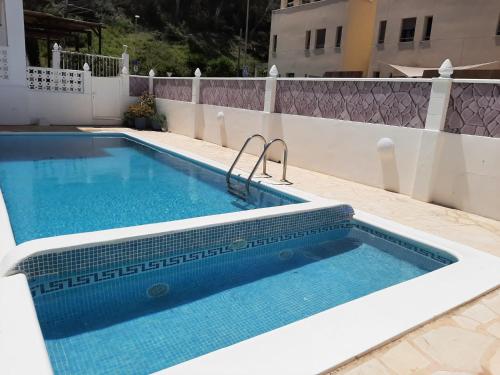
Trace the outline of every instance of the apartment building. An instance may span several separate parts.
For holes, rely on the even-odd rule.
[[[464,69],[500,69],[500,0],[325,0],[313,1],[302,0],[288,1],[281,1],[281,8],[273,11],[269,55],[269,65],[276,64],[281,74],[291,76],[333,76],[416,77],[424,75],[426,70],[437,69],[444,59],[450,58],[454,66]]]
[[[325,75],[336,76],[342,75],[361,76],[367,72],[369,65],[375,18],[375,3],[369,0],[331,0],[313,1],[282,1],[281,9],[273,11],[272,17],[270,50],[269,55],[269,65],[276,64],[281,74],[291,76],[321,76]]]

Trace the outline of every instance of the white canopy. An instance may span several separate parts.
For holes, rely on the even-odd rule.
[[[440,67],[430,68],[416,67],[396,65],[394,64],[384,63],[392,68],[398,72],[401,73],[407,77],[411,77],[414,78],[419,77],[423,77],[424,71],[429,70],[436,70]],[[493,61],[479,64],[453,67],[454,70],[483,69],[496,69],[500,68],[500,61]]]

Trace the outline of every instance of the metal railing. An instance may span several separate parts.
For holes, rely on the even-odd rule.
[[[78,52],[64,51],[60,51],[60,67],[64,69],[81,70],[86,62],[89,66],[93,77],[114,77],[120,75],[123,65],[123,59],[119,57],[106,56],[102,55],[88,54]]]
[[[250,195],[250,183],[261,162],[263,162],[263,175],[270,177],[267,173],[266,162],[267,153],[269,149],[274,143],[278,142],[283,145],[283,157],[282,161],[283,165],[283,169],[281,181],[284,182],[289,182],[286,180],[288,149],[286,143],[283,139],[277,138],[267,143],[266,139],[260,134],[254,134],[246,140],[226,175],[226,180],[228,191],[233,194],[245,199]],[[249,143],[253,138],[261,138],[264,142],[264,148],[247,179],[245,183],[245,191],[233,188],[230,183],[230,179],[232,175],[232,171],[239,160],[243,152]]]

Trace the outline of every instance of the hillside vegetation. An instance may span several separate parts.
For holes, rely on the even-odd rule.
[[[79,12],[72,8],[65,8],[63,0],[24,0],[25,9],[37,10],[63,16],[101,22],[106,25],[103,34],[103,54],[116,56],[122,53],[124,44],[128,45],[131,61],[138,61],[138,74],[146,74],[152,68],[160,75],[165,75],[170,72],[177,76],[191,76],[196,68],[200,68],[206,76],[233,76],[239,74],[237,67],[238,47],[241,47],[241,67],[243,63],[243,41],[239,38],[240,30],[245,31],[246,0],[69,0],[70,4],[91,9],[91,12]],[[278,7],[279,0],[251,0],[249,30],[249,56],[247,62],[252,73],[255,64],[267,61],[271,10]],[[69,39],[62,42],[68,50],[72,48],[72,41]],[[137,27],[133,24],[135,14],[140,16]],[[92,48],[95,53],[97,44],[94,39]]]

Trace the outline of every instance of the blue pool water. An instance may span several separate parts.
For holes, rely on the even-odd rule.
[[[217,171],[164,151],[154,149],[125,137],[98,135],[46,135],[0,135],[0,185],[8,211],[16,242],[21,243],[32,239],[153,223],[295,203],[300,200],[258,188],[253,190],[251,203],[244,202],[227,193],[224,175]]]
[[[292,240],[256,247],[163,269],[38,296],[34,300],[51,361],[56,374],[146,374],[160,370],[280,327],[373,292],[438,269],[446,265],[431,258],[370,234],[358,227],[347,229],[337,229]],[[44,280],[33,280],[33,284]]]

